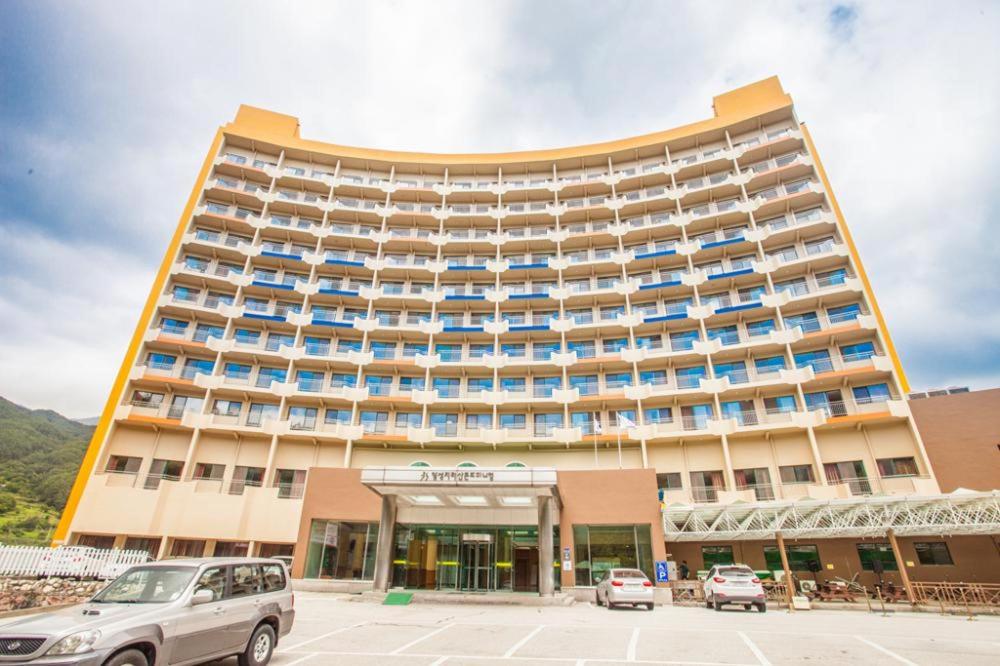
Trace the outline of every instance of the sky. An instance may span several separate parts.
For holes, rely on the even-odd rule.
[[[859,249],[913,388],[1000,386],[1000,241],[988,225],[1000,215],[1000,121],[1000,3],[992,2],[596,2],[222,2],[3,2],[0,36],[0,397],[81,418],[100,414],[168,242],[217,126],[231,120],[241,102],[298,116],[303,136],[348,145],[442,152],[501,151],[582,144],[647,133],[710,117],[713,95],[777,74],[810,128]]]

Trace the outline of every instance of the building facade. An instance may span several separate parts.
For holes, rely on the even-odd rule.
[[[294,576],[437,589],[539,590],[588,585],[608,566],[638,566],[649,572],[667,556],[660,506],[938,493],[937,481],[905,398],[908,387],[882,316],[812,140],[774,77],[718,96],[710,119],[655,134],[581,147],[506,154],[436,155],[350,148],[301,138],[296,118],[245,106],[216,134],[173,238],[55,536],[57,542],[147,549],[159,557],[211,554],[295,554]]]

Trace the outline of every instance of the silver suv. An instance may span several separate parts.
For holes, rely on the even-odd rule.
[[[237,654],[240,666],[261,666],[269,662],[278,638],[290,632],[294,618],[294,598],[284,563],[273,559],[241,558],[208,558],[171,560],[134,566],[84,604],[25,618],[0,627],[0,666],[19,663],[34,666],[149,666],[195,664]]]

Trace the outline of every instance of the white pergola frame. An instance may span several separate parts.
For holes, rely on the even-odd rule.
[[[875,496],[830,500],[810,499],[746,503],[691,505],[669,505],[662,510],[665,539],[670,542],[771,540],[778,531],[786,538],[852,538],[885,536],[890,529],[900,536],[1000,535],[1000,491],[978,492],[960,490],[950,494],[927,496]]]

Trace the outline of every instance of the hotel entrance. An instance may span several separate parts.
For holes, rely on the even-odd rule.
[[[558,582],[557,539],[559,509],[555,470],[548,468],[430,468],[370,467],[362,470],[361,482],[382,497],[382,503],[373,589],[384,592],[391,588],[461,592],[531,592],[542,595],[553,595]]]
[[[515,526],[505,527],[489,526],[397,525],[395,537],[392,582],[393,587],[446,591],[481,592],[538,592],[538,530],[536,526]]]

